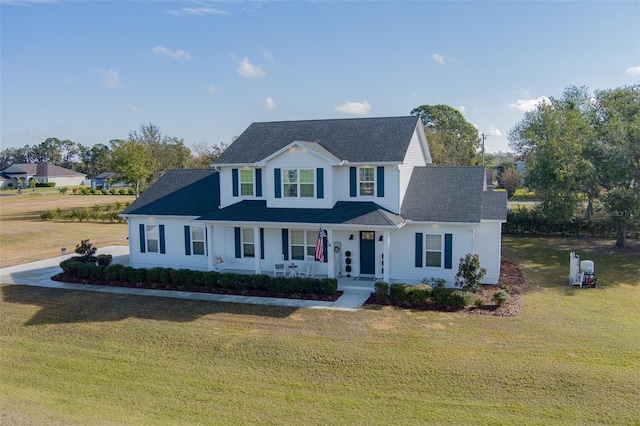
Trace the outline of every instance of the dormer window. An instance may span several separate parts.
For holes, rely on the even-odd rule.
[[[240,192],[242,196],[254,196],[254,170],[250,169],[244,169],[240,171]]]
[[[290,197],[313,198],[315,195],[315,169],[283,169],[283,191],[284,197]]]
[[[359,170],[359,196],[375,196],[375,169],[372,167],[360,167]]]

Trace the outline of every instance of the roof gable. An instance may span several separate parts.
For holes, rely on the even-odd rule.
[[[317,144],[336,158],[351,162],[402,162],[419,120],[416,116],[401,117],[344,119],[291,121],[252,123],[225,151],[213,164],[256,163],[270,156],[295,141],[304,141]]]
[[[55,178],[56,177],[68,177],[72,176],[79,177],[86,177],[86,175],[78,172],[55,165],[44,163],[15,163],[2,172],[15,174],[20,173],[25,173],[31,176],[43,176]]]
[[[315,142],[294,141],[265,158],[258,162],[258,165],[265,165],[269,161],[285,152],[291,148],[295,146],[305,149],[312,152],[313,154],[326,160],[334,164],[338,164],[342,161],[321,146],[321,145]]]

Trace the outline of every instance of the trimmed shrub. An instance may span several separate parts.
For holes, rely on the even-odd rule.
[[[147,270],[147,280],[154,283],[159,283],[160,281],[160,275],[163,268],[159,267],[154,267]]]
[[[117,264],[111,264],[105,268],[104,274],[106,279],[112,281],[116,281],[120,279],[120,273],[123,267],[123,265]]]
[[[389,291],[389,285],[387,282],[379,281],[380,282],[375,282],[374,286],[375,288],[375,294],[378,295],[384,296],[388,295]]]
[[[478,308],[480,308],[484,307],[485,301],[484,303],[484,299],[480,298],[476,298],[473,302],[474,306]]]
[[[128,190],[123,188],[122,188],[117,192],[121,195],[128,195]]]
[[[170,268],[161,268],[159,276],[159,283],[164,284],[166,285],[171,284],[171,273],[172,269]]]
[[[141,283],[146,281],[147,279],[147,271],[149,271],[145,268],[138,268],[140,269],[135,269],[134,278],[134,282],[137,283]]]
[[[412,286],[406,288],[406,296],[408,300],[413,302],[422,303],[426,302],[430,297],[432,288],[425,284],[420,284]]]
[[[486,274],[488,271],[480,266],[479,255],[467,253],[465,257],[460,259],[458,271],[455,277],[455,285],[465,291],[476,292],[480,290],[480,281]]]
[[[36,182],[35,185],[35,187],[40,188],[50,188],[55,187],[55,182]]]
[[[105,267],[110,265],[112,261],[112,255],[108,254],[101,254],[97,256],[97,265],[100,266]]]
[[[60,267],[62,268],[65,273],[73,274],[77,274],[79,266],[83,263],[78,256],[76,256],[65,260],[60,263]]]
[[[210,272],[206,272],[204,273],[203,284],[205,287],[215,288],[220,286],[219,279],[219,275],[221,275],[217,272],[211,271]]]
[[[332,295],[337,293],[338,291],[338,280],[334,278],[324,278],[320,280],[320,288],[324,294]]]
[[[406,301],[407,297],[407,289],[408,285],[403,283],[395,283],[390,285],[390,296],[392,301],[396,303],[401,303]]]
[[[135,269],[129,266],[124,266],[120,271],[120,275],[119,277],[120,281],[131,283],[135,281]]]
[[[470,304],[473,298],[473,294],[470,292],[459,290],[454,290],[450,292],[446,305],[452,308],[461,309],[465,307]]]
[[[508,299],[508,295],[506,291],[502,289],[501,289],[499,290],[498,290],[493,294],[492,299],[498,306],[502,306],[506,303]]]

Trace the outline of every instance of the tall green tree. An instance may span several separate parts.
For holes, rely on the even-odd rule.
[[[596,91],[597,124],[598,138],[593,148],[593,160],[596,165],[598,181],[605,191],[601,199],[607,211],[617,223],[617,235],[616,248],[622,248],[626,247],[627,231],[627,226],[630,220],[637,220],[640,213],[640,84],[609,90]]]
[[[192,148],[192,159],[189,167],[198,168],[210,168],[212,163],[224,152],[229,145],[222,142],[220,144],[209,146],[203,142],[195,143]]]
[[[524,117],[509,133],[510,146],[522,157],[526,160],[527,185],[537,191],[541,195],[543,211],[552,219],[564,220],[569,219],[574,215],[582,194],[587,193],[591,200],[597,192],[595,181],[595,169],[587,154],[595,136],[593,123],[594,117],[593,105],[587,89],[569,86],[560,98],[550,98],[548,102],[542,102],[532,111],[525,113]]]
[[[153,172],[154,163],[149,145],[143,143],[139,143],[132,139],[123,140],[117,139],[110,141],[111,157],[111,167],[113,171],[119,174],[122,180],[134,186],[136,199],[139,195],[141,190],[148,182]]]
[[[477,151],[480,145],[477,129],[465,119],[461,112],[447,105],[423,105],[413,109],[410,115],[420,116],[423,122],[428,141],[433,163],[437,165],[457,166],[478,164],[478,158]]]

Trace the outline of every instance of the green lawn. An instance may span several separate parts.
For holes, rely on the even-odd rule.
[[[366,307],[353,313],[144,298],[2,285],[0,360],[0,424],[372,424],[625,424],[640,425],[640,264],[635,253],[610,253],[611,240],[505,237],[504,258],[520,262],[531,285],[522,298],[522,315],[511,318]],[[568,288],[569,250],[595,261],[599,285],[597,289]]]

